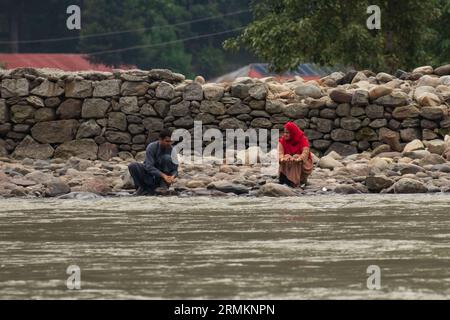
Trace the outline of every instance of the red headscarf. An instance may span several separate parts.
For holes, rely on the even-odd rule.
[[[287,140],[284,135],[279,141],[282,145],[284,150],[284,154],[288,154],[292,155],[297,154],[301,154],[304,148],[309,148],[310,146],[309,142],[303,131],[293,122],[287,122],[284,127],[289,133],[291,139]]]

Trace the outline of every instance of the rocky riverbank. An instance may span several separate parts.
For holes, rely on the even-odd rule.
[[[371,152],[365,152],[344,157],[333,151],[320,159],[315,158],[316,166],[304,189],[292,189],[277,183],[276,168],[260,164],[248,165],[243,164],[224,165],[220,159],[209,159],[210,163],[196,164],[181,164],[180,169],[180,177],[167,195],[190,196],[295,196],[334,193],[343,194],[366,193],[423,193],[450,192],[450,136],[444,140],[423,141],[415,140],[407,144],[402,152],[392,151],[389,145],[383,144]],[[0,158],[0,198],[19,197],[29,198],[44,197],[57,197],[65,199],[93,199],[106,196],[130,196],[134,188],[126,166],[136,159],[129,157],[114,157],[108,161],[83,159],[73,157],[66,159],[35,160],[28,158],[18,160],[7,158]],[[137,160],[143,161],[141,153]]]
[[[75,157],[92,160],[107,160],[125,153],[135,156],[144,150],[148,143],[155,140],[162,128],[194,130],[194,121],[201,122],[203,130],[216,129],[224,132],[229,129],[270,129],[279,130],[287,121],[295,121],[310,139],[313,151],[320,156],[334,151],[344,156],[373,150],[385,142],[394,150],[401,151],[405,144],[417,139],[424,140],[443,139],[450,131],[449,105],[450,97],[450,65],[437,68],[426,66],[407,72],[400,71],[393,75],[368,71],[337,72],[316,81],[307,81],[299,77],[283,83],[272,77],[261,79],[239,78],[231,83],[205,83],[201,76],[189,81],[183,75],[160,69],[105,72],[63,72],[59,70],[50,70],[23,68],[0,71],[0,156],[37,159],[66,158]]]

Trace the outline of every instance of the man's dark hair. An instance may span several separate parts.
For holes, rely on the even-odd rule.
[[[169,137],[169,139],[172,135],[172,130],[165,128],[163,129],[162,129],[159,135],[160,140],[161,139],[165,139],[163,138]]]

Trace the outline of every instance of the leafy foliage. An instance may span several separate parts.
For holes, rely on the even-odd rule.
[[[381,0],[377,2],[381,9],[381,30],[367,30],[366,21],[369,16],[366,11],[372,1],[358,0],[318,0],[313,2],[308,0],[282,0],[278,1],[262,0],[252,2],[254,19],[239,36],[225,41],[224,47],[233,51],[243,47],[271,64],[278,71],[284,71],[293,68],[302,62],[313,62],[324,65],[344,64],[356,68],[371,68],[375,70],[394,70],[398,68],[410,68],[435,61],[436,53],[431,43],[440,37],[435,34],[449,21],[439,21],[445,3],[448,17],[448,0]],[[448,40],[441,43],[446,48],[449,44]],[[443,61],[442,56],[438,61]]]

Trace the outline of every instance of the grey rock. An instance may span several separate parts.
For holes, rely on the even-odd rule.
[[[348,130],[358,130],[361,126],[361,122],[358,118],[350,117],[346,117],[341,119],[340,124],[341,128]]]
[[[426,193],[428,190],[426,186],[421,182],[413,179],[407,178],[402,178],[393,185],[393,191],[398,194],[417,193]]]
[[[11,114],[11,121],[15,123],[23,123],[27,120],[29,119],[33,119],[35,114],[35,108],[31,106],[27,105],[13,105],[10,110]]]
[[[295,191],[289,187],[288,186],[275,183],[265,183],[259,190],[257,194],[258,196],[279,197],[288,197],[297,196],[297,193],[293,192]]]
[[[110,102],[107,101],[102,99],[96,98],[92,98],[94,99],[85,99],[83,104],[82,106],[82,110],[81,114],[82,118],[104,118],[106,115],[106,113],[110,107]]]
[[[200,107],[200,111],[204,113],[209,113],[215,115],[224,115],[226,111],[226,109],[223,103],[215,101],[203,100]]]
[[[237,103],[233,105],[226,110],[226,113],[232,115],[247,114],[251,112],[251,108],[248,106],[244,104],[240,103]]]
[[[343,142],[347,142],[351,141],[355,139],[355,135],[353,131],[342,129],[334,129],[331,133],[331,137],[334,141]]]
[[[113,80],[105,80],[94,83],[94,87],[93,96],[96,97],[109,97],[116,96],[120,95],[120,92],[121,80],[115,79],[111,79]]]
[[[97,158],[98,147],[94,140],[90,139],[81,139],[79,140],[75,140],[66,142],[60,145],[56,148],[54,156],[60,158],[67,159],[73,156],[83,159],[96,160]]]
[[[120,109],[123,113],[128,114],[134,114],[139,113],[138,101],[136,96],[129,96],[125,97],[121,97],[119,101]]]
[[[108,142],[115,144],[126,144],[131,143],[131,135],[127,132],[110,131],[106,131],[105,136]]]
[[[97,124],[95,120],[92,119],[82,123],[79,127],[77,132],[76,139],[80,139],[94,137],[101,134],[101,129],[99,125]]]
[[[6,98],[17,97],[27,96],[29,93],[29,84],[28,80],[24,79],[3,79],[1,83],[0,90],[0,94],[2,98]]]
[[[219,124],[220,129],[243,129],[243,130],[247,129],[247,127],[245,123],[235,118],[225,118],[227,119],[223,119]]]
[[[394,181],[384,175],[376,175],[374,176],[370,176],[366,177],[365,183],[369,191],[374,192],[379,192],[384,189],[386,189],[390,187],[394,184]]]
[[[143,119],[143,124],[146,129],[150,131],[160,131],[163,129],[164,125],[164,124],[163,120],[159,118],[150,117]]]
[[[227,193],[234,193],[239,195],[241,194],[245,194],[249,192],[248,188],[242,185],[230,182],[231,181],[220,180],[222,181],[216,181],[211,183],[206,187],[209,189],[214,189]]]
[[[85,98],[92,97],[93,91],[93,89],[92,82],[87,80],[81,80],[77,81],[74,81],[66,82],[65,87],[65,96],[68,98]]]
[[[189,110],[190,104],[188,101],[183,101],[179,103],[171,106],[170,107],[170,114],[177,117],[182,117],[187,116],[190,112],[190,108]]]
[[[202,86],[198,83],[194,82],[185,86],[183,93],[183,99],[189,101],[195,100],[200,102],[203,98],[203,91]]]
[[[108,115],[108,127],[117,129],[121,131],[126,131],[127,127],[127,118],[125,114],[121,112],[110,112]]]
[[[175,91],[173,86],[169,83],[165,82],[161,82],[156,89],[156,97],[159,98],[167,100],[169,100],[173,99],[175,95]]]
[[[62,143],[68,141],[73,140],[78,129],[79,125],[78,121],[74,120],[59,120],[57,121],[39,122],[32,127],[31,131],[32,137],[36,140],[41,143]]]
[[[283,113],[288,117],[296,119],[303,118],[307,117],[309,110],[308,106],[304,104],[296,103],[291,103],[293,104],[289,104],[284,108]]]
[[[13,157],[23,159],[21,158],[42,159],[48,159],[53,156],[54,150],[49,144],[40,144],[31,137],[27,135],[14,150]]]
[[[45,81],[31,91],[32,94],[43,97],[56,97],[61,95],[64,94],[64,88],[57,83],[47,80],[45,80]]]
[[[81,100],[73,99],[68,99],[64,101],[63,101],[56,111],[56,115],[61,119],[77,119],[81,117],[82,106],[82,102]]]

